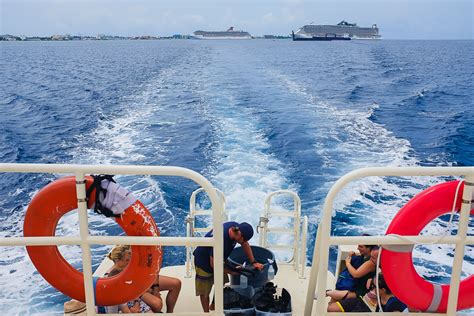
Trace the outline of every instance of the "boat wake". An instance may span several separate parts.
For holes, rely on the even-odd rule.
[[[313,106],[315,113],[314,120],[320,132],[317,136],[318,141],[314,151],[324,162],[321,168],[327,178],[336,179],[351,170],[371,166],[408,167],[417,166],[419,162],[412,150],[409,141],[395,136],[381,125],[369,120],[374,110],[381,105],[369,105],[365,111],[336,105],[319,98],[294,79],[282,74],[274,74],[289,91],[305,101],[305,106]],[[376,235],[383,234],[394,215],[408,200],[423,189],[447,179],[441,178],[428,179],[424,177],[388,178],[367,178],[354,182],[341,191],[335,202],[335,215],[333,227],[333,235],[359,235],[365,233]],[[454,251],[453,247],[439,245],[435,247],[427,245],[416,246],[413,254],[417,272],[428,279],[439,282],[449,282]],[[447,219],[444,215],[425,228],[422,234],[446,234]],[[467,276],[474,274],[473,253],[474,247],[466,247],[466,258],[471,258],[466,261],[462,271]],[[322,203],[314,208],[316,213],[323,208]],[[333,181],[329,182],[323,190],[327,192]],[[313,222],[319,222],[319,216],[311,218]],[[474,225],[470,225],[470,234],[474,234]],[[458,220],[456,215],[452,225],[455,227]]]

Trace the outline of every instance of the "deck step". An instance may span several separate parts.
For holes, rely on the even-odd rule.
[[[269,248],[276,250],[294,250],[293,245],[274,244],[266,244],[266,247]]]
[[[194,232],[198,232],[201,233],[205,232],[205,233],[209,232],[212,228],[211,227],[197,228],[196,227],[192,230],[194,230]]]
[[[269,218],[270,216],[275,217],[292,217],[292,218],[296,217],[294,212],[269,212],[268,214]]]
[[[194,213],[195,216],[204,216],[204,215],[208,216],[212,216],[212,211],[208,210],[196,210]]]
[[[293,234],[293,236],[296,232],[295,233],[294,229],[283,228],[275,227],[268,227],[266,230],[267,233],[276,233],[289,234]]]

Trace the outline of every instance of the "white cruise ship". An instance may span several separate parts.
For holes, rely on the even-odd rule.
[[[235,40],[236,39],[243,39],[245,40],[252,39],[252,37],[248,32],[244,31],[236,31],[232,25],[227,31],[205,31],[199,30],[194,32],[193,34],[193,38],[198,39],[220,40],[227,39]]]
[[[336,25],[319,25],[313,24],[305,25],[295,32],[292,32],[294,41],[320,41],[339,40],[362,39],[380,39],[379,29],[375,23],[370,27],[360,27],[354,23],[349,23],[345,21],[342,21]]]

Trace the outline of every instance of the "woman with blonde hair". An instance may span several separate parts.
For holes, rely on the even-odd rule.
[[[114,270],[118,270],[118,272],[122,271],[129,263],[131,258],[131,253],[130,246],[128,245],[116,245],[107,256],[110,260],[114,262],[114,264],[110,270],[105,274],[108,275]]]
[[[149,308],[150,310],[156,313],[161,311],[163,304],[160,294],[153,291],[154,285],[145,292],[138,298],[129,302],[126,304],[119,305],[119,309],[124,313],[131,313],[148,312]],[[119,245],[114,247],[110,253],[108,254],[108,258],[112,260],[115,263],[106,275],[107,276],[111,276],[115,275],[119,273],[126,268],[130,261],[132,253],[129,245]]]

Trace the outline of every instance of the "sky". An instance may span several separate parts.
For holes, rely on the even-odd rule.
[[[336,24],[342,20],[364,26],[378,25],[381,35],[386,39],[474,39],[473,12],[474,0],[319,0],[312,1],[301,0],[119,0],[0,0],[0,34],[35,36],[48,36],[56,34],[93,35],[101,34],[131,36],[140,35],[168,36],[175,34],[190,34],[197,30],[225,30],[232,25],[238,30],[244,30],[255,36],[267,34],[286,35],[306,24]]]

